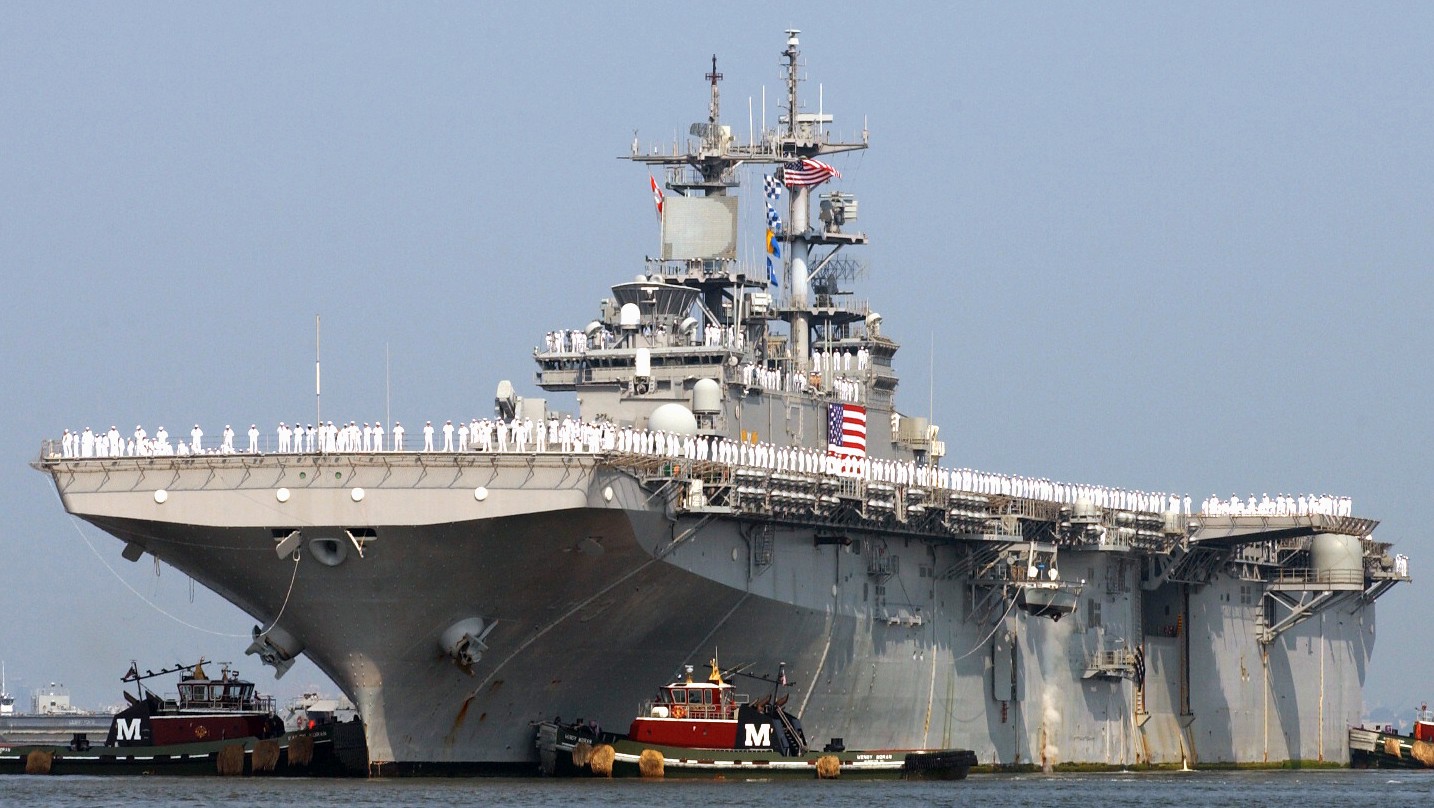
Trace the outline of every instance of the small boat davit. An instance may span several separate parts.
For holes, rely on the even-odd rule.
[[[786,709],[790,687],[783,664],[776,679],[743,673],[741,668],[723,671],[713,659],[708,682],[693,681],[691,664],[682,675],[660,688],[655,698],[641,705],[626,734],[603,732],[598,722],[565,721],[560,717],[537,723],[537,744],[543,773],[552,776],[732,777],[762,779],[777,777],[892,779],[964,779],[977,760],[973,751],[961,749],[911,749],[847,750],[842,738],[833,738],[819,750],[810,748],[799,717]],[[739,692],[729,680],[737,675],[772,684],[772,693],[754,700]]]
[[[1031,541],[1024,563],[1012,560],[1010,575],[1018,587],[1017,602],[1027,613],[1057,621],[1063,616],[1073,613],[1077,608],[1084,581],[1077,583],[1061,579],[1057,564],[1057,548],[1053,545],[1040,545]]]

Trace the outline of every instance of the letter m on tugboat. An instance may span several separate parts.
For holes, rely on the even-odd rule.
[[[115,718],[114,727],[116,734],[115,740],[119,743],[133,742],[138,743],[143,741],[144,736],[149,733],[142,733],[143,718],[138,717],[132,718]]]
[[[743,727],[745,740],[743,745],[747,748],[771,748],[771,724],[759,724],[745,723]]]

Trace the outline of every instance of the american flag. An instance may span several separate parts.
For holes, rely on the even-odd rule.
[[[823,162],[809,158],[802,159],[784,164],[782,170],[782,177],[784,184],[788,187],[804,187],[818,185],[832,178],[840,178],[840,173],[833,167]]]
[[[663,208],[664,196],[654,177],[650,173],[650,185],[657,213],[660,220]]]
[[[828,450],[830,455],[862,458],[866,457],[866,410],[863,406],[846,403],[834,403],[829,405],[828,434]]]

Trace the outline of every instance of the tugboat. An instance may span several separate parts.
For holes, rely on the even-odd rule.
[[[223,666],[217,680],[206,675],[202,658],[198,664],[140,673],[134,663],[121,680],[135,685],[136,693],[124,693],[128,706],[114,716],[105,743],[109,747],[159,746],[240,738],[266,739],[282,736],[285,731],[284,721],[275,713],[273,698],[256,694],[254,683],[239,678],[238,672]],[[181,674],[177,700],[163,698],[143,683],[147,680],[175,673]]]
[[[1351,726],[1349,730],[1350,764],[1352,768],[1434,768],[1434,713],[1425,702],[1416,712],[1412,731],[1409,735],[1400,734],[1391,724],[1381,728],[1368,728],[1360,726]]]
[[[367,769],[360,724],[316,724],[301,731],[287,732],[284,721],[275,713],[273,699],[256,693],[254,682],[242,679],[225,664],[213,679],[204,670],[205,661],[141,673],[134,663],[121,680],[135,686],[135,692],[124,692],[128,705],[113,716],[104,743],[96,747],[85,733],[75,733],[67,745],[0,745],[0,773],[81,774],[244,774],[357,775]],[[145,684],[150,679],[179,673],[176,698],[164,698]]]
[[[786,710],[789,684],[783,663],[775,679],[742,673],[742,668],[723,671],[713,659],[708,682],[693,681],[693,666],[685,666],[685,674],[660,687],[655,698],[643,703],[625,735],[604,732],[596,722],[565,722],[560,718],[537,723],[537,745],[543,774],[551,776],[672,776],[769,778],[779,776],[881,779],[964,779],[977,758],[971,750],[847,750],[842,738],[834,738],[820,750],[810,748],[799,717]],[[754,701],[739,693],[728,679],[738,675],[773,684],[773,692]]]

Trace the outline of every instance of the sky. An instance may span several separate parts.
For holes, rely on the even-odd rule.
[[[926,3],[797,5],[735,0],[697,18],[678,3],[0,3],[0,256],[4,383],[0,391],[0,652],[11,692],[63,682],[81,706],[116,704],[127,666],[229,659],[281,697],[332,686],[306,661],[279,682],[243,652],[253,621],[172,568],[122,561],[118,542],[64,514],[49,479],[29,468],[44,438],[87,426],[243,427],[313,419],[314,316],[321,315],[325,418],[415,421],[488,416],[499,379],[534,395],[532,349],[549,329],[583,327],[613,284],[632,277],[658,246],[646,171],[621,159],[633,142],[666,143],[706,116],[709,59],[718,55],[725,118],[742,137],[749,118],[776,122],[785,27],[801,28],[809,101],[818,97],[842,136],[870,129],[871,150],[832,159],[860,206],[869,273],[859,292],[884,316],[883,333],[901,342],[899,405],[940,425],[951,466],[1193,495],[1305,492],[1347,495],[1411,561],[1415,582],[1385,594],[1365,701],[1405,711],[1428,696],[1405,673],[1434,667],[1423,616],[1434,612],[1424,573],[1434,556],[1424,517],[1434,486],[1428,428],[1434,354],[1428,316],[1434,295],[1434,6],[1426,3]]]

